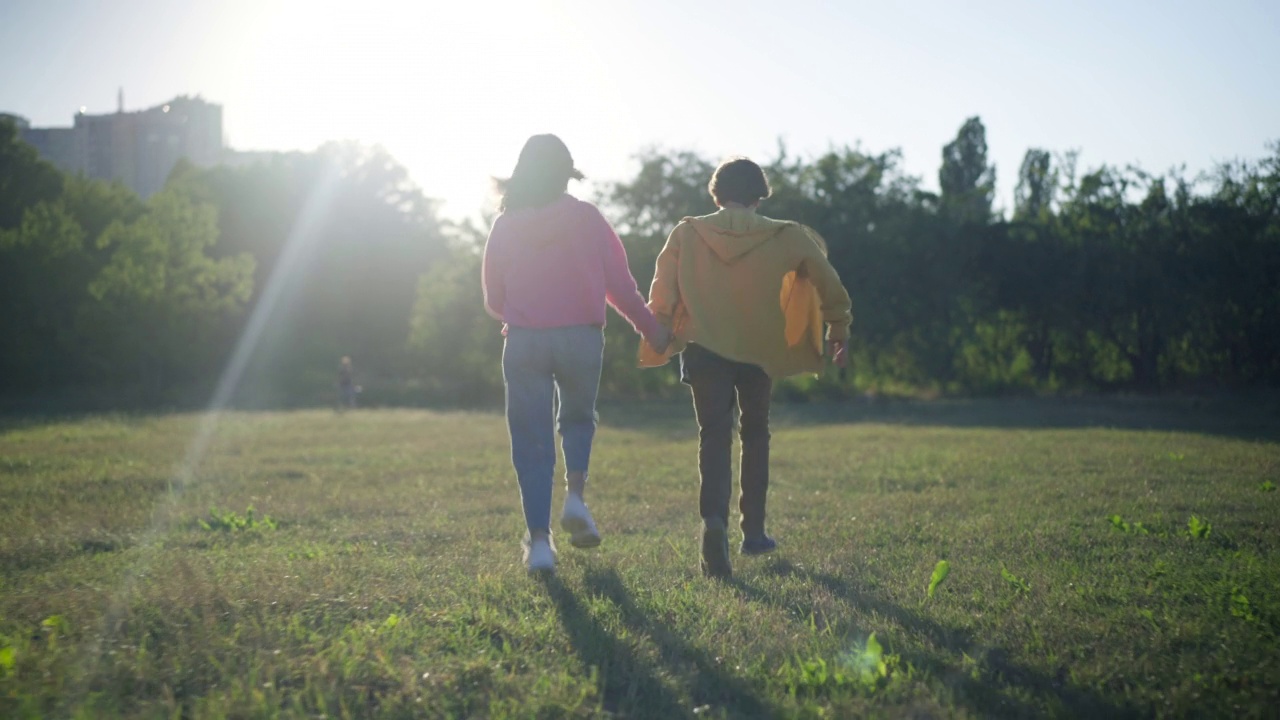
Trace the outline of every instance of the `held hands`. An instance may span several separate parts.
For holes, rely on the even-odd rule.
[[[665,326],[659,325],[659,332],[651,337],[643,338],[658,354],[665,354],[671,344],[672,336],[670,332]]]
[[[829,339],[827,342],[827,354],[831,356],[834,365],[839,368],[845,368],[847,364],[846,342],[842,340]]]

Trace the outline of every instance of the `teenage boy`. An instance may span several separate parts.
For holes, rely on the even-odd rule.
[[[680,353],[681,380],[690,386],[699,432],[700,513],[702,518],[701,569],[708,577],[727,578],[732,574],[727,528],[732,490],[731,450],[735,403],[739,409],[741,449],[740,476],[741,554],[758,555],[774,551],[777,542],[765,532],[766,499],[769,481],[769,408],[773,380],[795,374],[817,372],[823,368],[823,327],[826,323],[826,347],[838,367],[845,364],[851,314],[850,298],[826,255],[825,243],[813,230],[795,222],[776,220],[757,214],[757,207],[772,193],[762,168],[747,158],[734,158],[717,167],[707,187],[719,210],[711,215],[684,218],[673,230],[657,260],[648,305],[660,322],[672,330],[673,344],[663,353],[642,344],[640,365],[650,367],[665,364],[672,353]]]

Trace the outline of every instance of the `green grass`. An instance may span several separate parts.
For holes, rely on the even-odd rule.
[[[531,579],[518,564],[522,522],[502,417],[486,413],[385,411],[230,414],[223,418],[201,464],[189,474],[177,471],[200,420],[195,415],[0,419],[0,717],[539,717],[709,717],[1272,716],[1280,702],[1280,494],[1263,489],[1280,475],[1280,419],[1273,410],[1172,402],[1024,401],[873,406],[777,407],[769,525],[782,544],[773,557],[735,559],[733,582],[707,582],[697,573],[695,427],[685,406],[603,407],[588,498],[606,538],[599,550],[577,551],[562,542],[558,575]]]

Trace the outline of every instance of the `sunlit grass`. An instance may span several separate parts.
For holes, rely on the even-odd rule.
[[[606,540],[596,552],[561,546],[559,575],[539,582],[519,567],[521,520],[502,419],[493,414],[384,411],[230,414],[222,420],[204,461],[184,484],[173,477],[200,418],[186,415],[7,421],[0,436],[0,717],[285,717],[851,717],[869,713],[928,716],[1268,715],[1280,700],[1280,495],[1264,489],[1280,472],[1276,417],[1164,405],[983,403],[899,408],[780,407],[776,415],[770,525],[782,543],[776,556],[736,560],[733,582],[707,583],[697,574],[695,437],[691,414],[684,405],[604,409],[589,498]]]

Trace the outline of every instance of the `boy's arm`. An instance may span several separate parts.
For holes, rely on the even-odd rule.
[[[654,276],[650,288],[648,305],[660,322],[669,328],[673,328],[673,317],[680,299],[678,283],[679,251],[679,244],[677,236],[679,226],[670,233],[666,243],[656,259]]]
[[[679,263],[679,240],[676,234],[680,232],[678,225],[671,233],[656,260],[654,276],[650,288],[648,307],[653,313],[657,321],[667,332],[659,344],[650,343],[642,344],[639,349],[638,360],[640,367],[658,367],[667,363],[673,352],[679,352],[676,339],[672,333],[676,329],[674,316],[679,303],[678,269]]]
[[[499,228],[496,221],[486,242],[483,255],[481,279],[485,310],[493,318],[500,321],[504,321],[503,312],[505,301],[505,287],[504,283],[506,258],[503,252],[501,243],[495,241],[495,236],[499,234]]]
[[[811,242],[806,246],[807,254],[802,265],[819,296],[822,318],[827,324],[826,340],[842,342],[847,341],[852,320],[851,300],[836,271],[827,258],[825,242],[811,229],[805,228]]]

